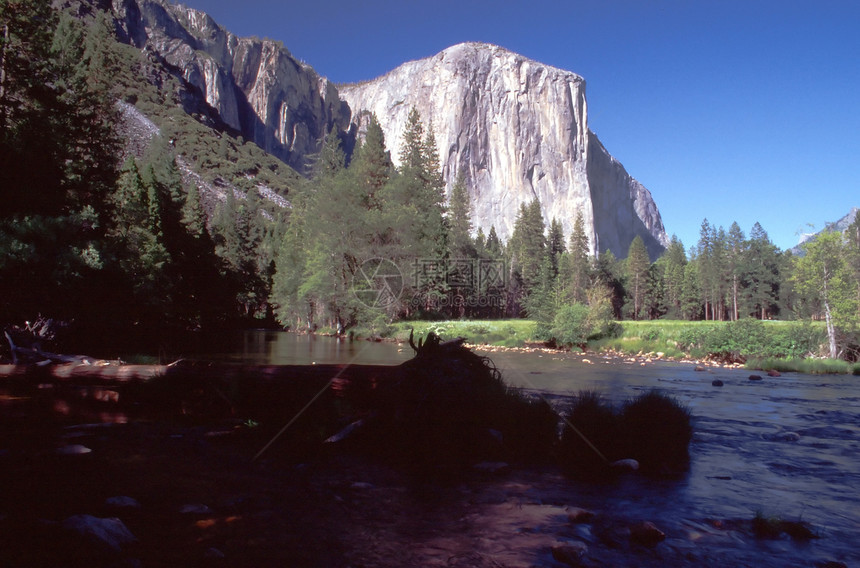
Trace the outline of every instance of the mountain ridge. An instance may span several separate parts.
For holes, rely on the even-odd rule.
[[[623,258],[633,238],[641,235],[654,259],[669,242],[651,193],[625,171],[588,128],[584,78],[575,73],[546,65],[496,45],[469,41],[451,46],[430,57],[407,62],[377,78],[351,86],[337,86],[275,40],[236,37],[206,13],[162,0],[113,0],[113,13],[119,22],[120,35],[137,48],[158,54],[198,91],[227,126],[307,176],[310,162],[331,126],[337,127],[348,155],[359,137],[363,108],[349,93],[387,82],[409,69],[419,70],[430,62],[452,70],[447,82],[424,81],[417,89],[392,90],[394,113],[374,108],[386,136],[386,143],[396,161],[406,113],[412,105],[418,107],[424,121],[434,129],[448,189],[462,166],[467,168],[475,225],[487,232],[492,225],[504,239],[510,235],[520,204],[538,197],[547,223],[557,217],[568,236],[577,213],[582,213],[593,254],[608,249]],[[452,84],[491,85],[493,89],[466,88],[458,94],[460,113],[426,107],[411,98],[417,91],[429,99],[447,90]],[[451,119],[464,113],[483,116],[457,131]]]

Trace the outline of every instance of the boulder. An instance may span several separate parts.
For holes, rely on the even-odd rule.
[[[654,547],[665,539],[666,535],[651,522],[647,521],[643,521],[635,524],[630,527],[630,543],[651,548]]]
[[[137,509],[141,508],[141,504],[134,498],[126,496],[114,496],[106,499],[105,504],[108,507],[118,509]]]
[[[569,542],[567,543],[559,544],[552,546],[552,556],[557,561],[572,566],[583,566],[582,562],[588,551],[587,545],[581,542]]]
[[[586,523],[594,519],[595,513],[586,509],[575,507],[567,508],[567,516],[569,523],[576,524]]]
[[[610,466],[613,470],[620,471],[638,471],[640,466],[639,462],[637,460],[630,458],[621,459],[611,463]]]
[[[90,544],[114,553],[120,552],[125,545],[137,542],[136,538],[119,518],[100,518],[84,514],[70,516],[62,522],[62,529],[67,532],[79,535]]]
[[[712,385],[716,387],[720,387],[724,386],[723,380],[715,379],[712,381]]]

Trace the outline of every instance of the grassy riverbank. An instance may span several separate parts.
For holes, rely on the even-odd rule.
[[[860,374],[860,365],[818,357],[826,340],[824,326],[819,322],[800,322],[743,320],[738,322],[686,321],[678,320],[620,321],[618,335],[590,340],[587,345],[589,351],[617,353],[621,355],[662,354],[659,358],[679,360],[709,360],[728,363],[745,363],[747,368],[764,370],[795,371],[806,373],[835,373]],[[503,347],[522,347],[528,344],[542,342],[536,335],[536,321],[507,318],[503,320],[447,321],[404,321],[393,324],[387,336],[404,342],[414,328],[416,340],[432,332],[445,339],[464,337],[471,343]]]
[[[465,337],[469,343],[489,345],[504,347],[521,347],[530,342],[535,342],[535,332],[536,322],[531,320],[515,319],[503,320],[476,320],[472,321],[462,320],[438,321],[404,321],[393,324],[393,331],[390,336],[402,341],[409,339],[410,331],[414,329],[415,340],[425,337],[431,332],[444,339],[452,339],[458,337]]]

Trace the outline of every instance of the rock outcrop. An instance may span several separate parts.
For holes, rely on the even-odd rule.
[[[142,49],[153,51],[197,89],[228,126],[299,171],[306,171],[308,157],[318,150],[320,142],[334,124],[346,132],[349,126],[350,109],[340,100],[336,87],[307,65],[294,58],[279,41],[254,38],[240,38],[228,32],[205,13],[161,0],[113,0],[113,8],[124,40]]]
[[[405,64],[379,79],[339,89],[295,57],[278,41],[254,38],[240,38],[226,31],[207,14],[162,0],[112,0],[122,39],[162,59],[174,72],[195,88],[222,123],[303,173],[332,125],[340,129],[347,151],[351,151],[358,130],[372,111],[377,115],[396,161],[408,112],[414,105],[434,131],[449,188],[464,170],[472,199],[474,224],[488,232],[493,224],[502,239],[510,236],[520,204],[539,199],[546,221],[557,218],[569,236],[577,213],[582,213],[593,253],[608,250],[623,258],[634,236],[641,236],[653,258],[668,242],[660,216],[648,190],[631,177],[589,129],[584,79],[576,74],[541,64],[496,46],[473,43],[456,45],[430,58]]]
[[[492,224],[503,238],[510,236],[520,204],[538,198],[546,221],[557,218],[569,236],[577,213],[582,213],[593,252],[608,250],[623,258],[636,234],[642,237],[653,258],[669,243],[661,219],[649,191],[627,173],[621,164],[610,155],[589,128],[584,79],[574,73],[539,63],[497,46],[479,43],[464,43],[447,49],[432,57],[407,63],[375,80],[340,88],[340,94],[353,110],[355,124],[361,124],[369,113],[376,113],[394,158],[398,156],[408,112],[415,106],[425,123],[432,126],[443,164],[443,174],[450,188],[460,171],[464,169],[473,204],[473,222],[487,232]]]

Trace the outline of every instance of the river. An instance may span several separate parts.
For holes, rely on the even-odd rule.
[[[579,506],[623,512],[626,517],[652,520],[669,535],[664,545],[697,560],[724,566],[811,566],[826,560],[838,560],[849,565],[860,565],[860,488],[860,377],[835,375],[806,375],[791,373],[752,382],[746,370],[710,368],[702,373],[689,364],[658,362],[643,365],[607,358],[556,353],[486,352],[509,384],[545,397],[562,410],[569,397],[584,389],[596,390],[616,403],[654,388],[676,397],[693,411],[695,429],[689,473],[680,479],[657,481],[631,476],[609,486],[589,486],[567,483]],[[410,347],[391,343],[352,342],[290,333],[248,332],[241,339],[241,347],[229,359],[250,363],[287,364],[337,363],[398,364],[413,356]],[[790,521],[803,520],[811,524],[821,537],[805,543],[784,539],[751,541],[733,532],[714,529],[717,520],[751,519],[757,512]],[[720,388],[711,384],[716,378],[724,383]]]

